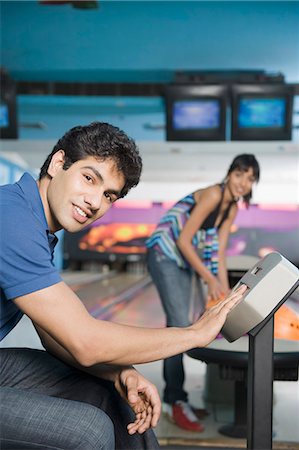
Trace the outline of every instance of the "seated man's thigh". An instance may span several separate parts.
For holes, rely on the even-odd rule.
[[[0,434],[1,440],[1,448],[20,448],[60,449],[93,449],[110,450],[115,447],[114,438],[114,428],[111,420],[103,411],[88,404],[44,395],[21,389],[2,387],[1,392],[1,430]]]
[[[124,450],[143,449],[154,449],[159,448],[157,440],[151,429],[141,435],[137,433],[133,435],[128,435],[127,425],[135,420],[135,415],[133,411],[117,392],[112,382],[96,378],[65,364],[45,351],[22,348],[2,348],[0,352],[1,383],[2,387],[12,387],[27,391],[31,394],[37,394],[84,403],[91,405],[104,412],[110,418],[114,428],[115,448]]]

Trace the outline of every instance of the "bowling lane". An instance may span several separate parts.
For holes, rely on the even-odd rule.
[[[165,325],[164,313],[161,307],[157,292],[148,275],[144,274],[128,273],[123,272],[121,273],[113,273],[99,279],[93,279],[84,281],[84,277],[71,279],[72,283],[68,282],[77,294],[91,315],[97,318],[130,325],[154,327],[161,327]]]
[[[143,271],[142,273],[126,272],[110,272],[106,274],[70,274],[64,279],[78,295],[88,310],[94,317],[119,323],[138,326],[153,327],[165,327],[165,318],[156,289],[148,275]],[[298,302],[290,299],[280,309],[275,315],[275,338],[299,341],[299,333],[298,308]],[[196,299],[194,298],[191,306],[196,309]],[[193,310],[192,317],[196,315]]]
[[[121,309],[115,312],[115,313],[110,320],[116,323],[120,323],[144,327],[151,327],[156,328],[165,326],[165,316],[155,287],[152,282],[151,282],[142,289]]]

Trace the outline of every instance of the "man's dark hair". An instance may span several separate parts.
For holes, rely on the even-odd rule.
[[[45,177],[51,160],[53,156],[57,151],[62,150],[65,152],[65,162],[63,168],[65,171],[75,162],[86,158],[92,156],[100,160],[110,159],[114,161],[118,170],[124,175],[125,180],[125,184],[119,196],[124,197],[132,187],[136,186],[139,182],[142,169],[142,161],[135,142],[122,131],[118,128],[107,123],[95,122],[85,126],[77,126],[69,130],[56,144],[44,163],[40,170],[39,179]]]

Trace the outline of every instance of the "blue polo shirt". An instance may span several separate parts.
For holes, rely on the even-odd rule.
[[[16,184],[0,186],[0,341],[11,331],[21,318],[23,314],[17,307],[13,301],[14,298],[28,294],[61,282],[61,278],[53,262],[53,256],[54,248],[57,242],[57,237],[49,231],[41,199],[36,181],[26,172]]]

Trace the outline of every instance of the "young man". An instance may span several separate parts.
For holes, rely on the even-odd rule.
[[[54,233],[61,229],[76,232],[103,216],[117,199],[126,195],[130,188],[137,185],[141,174],[142,162],[134,142],[118,129],[106,123],[94,123],[87,126],[73,128],[60,139],[43,165],[37,182],[27,173],[17,183],[0,187],[0,214],[1,246],[0,250],[1,338],[8,334],[24,313],[32,320],[46,351],[27,349],[1,349],[1,448],[54,449],[153,449],[159,447],[151,428],[155,427],[160,416],[161,406],[156,388],[130,365],[153,361],[181,353],[195,347],[205,346],[213,340],[221,328],[229,311],[243,297],[244,287],[233,293],[223,302],[211,310],[192,326],[184,328],[149,329],[120,325],[95,319],[90,316],[77,296],[62,280],[53,263],[53,252],[57,239]]]

